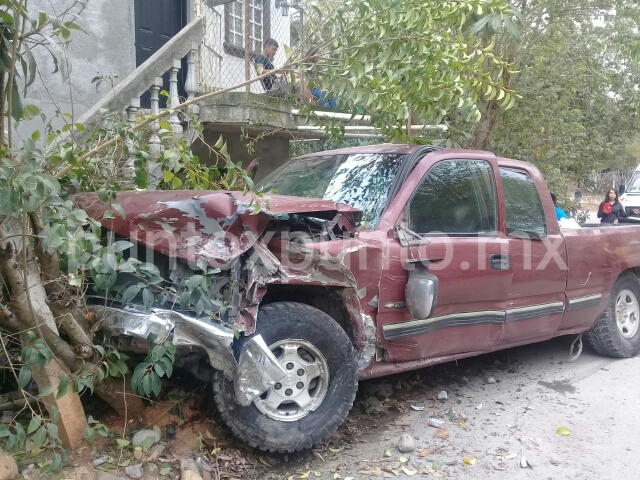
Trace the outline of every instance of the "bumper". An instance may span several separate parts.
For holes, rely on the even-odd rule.
[[[108,344],[113,337],[130,337],[140,345],[145,345],[150,334],[154,334],[156,344],[170,339],[178,350],[182,347],[189,349],[201,349],[205,351],[212,367],[223,372],[226,377],[233,380],[236,401],[243,406],[247,406],[277,382],[286,376],[286,371],[274,356],[260,335],[253,335],[243,346],[237,362],[232,350],[235,332],[224,324],[215,324],[196,319],[171,310],[161,309],[153,309],[148,312],[137,306],[128,306],[124,308],[103,307],[103,329]]]

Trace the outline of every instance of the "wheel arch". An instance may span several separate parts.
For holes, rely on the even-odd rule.
[[[261,305],[277,302],[297,302],[311,306],[325,313],[335,320],[348,336],[359,355],[358,365],[361,372],[368,365],[375,351],[376,335],[375,326],[371,317],[361,312],[359,300],[356,292],[348,287],[334,286],[310,285],[273,284],[268,287],[267,292],[261,301]]]

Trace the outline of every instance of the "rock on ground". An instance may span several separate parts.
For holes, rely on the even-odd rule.
[[[192,459],[189,458],[181,460],[180,466],[181,480],[202,480],[197,463]]]
[[[15,461],[11,456],[0,450],[0,480],[11,480],[18,476],[18,469],[17,465]]]
[[[125,477],[117,476],[112,473],[108,472],[98,471],[96,473],[96,480],[129,480]]]
[[[405,453],[409,453],[414,451],[416,447],[414,438],[410,435],[406,434],[402,434],[398,442],[397,447],[400,452]]]
[[[147,438],[154,438],[153,444],[160,442],[161,437],[160,433],[154,430],[142,430],[133,435],[132,441],[132,445],[135,447],[139,446],[143,446],[143,444]]]
[[[129,477],[136,480],[142,478],[144,474],[144,472],[141,464],[136,465],[128,466],[125,469],[125,474]]]

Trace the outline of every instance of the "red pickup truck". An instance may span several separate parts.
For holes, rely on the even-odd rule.
[[[127,216],[103,222],[116,236],[131,239],[138,259],[145,250],[168,284],[155,295],[152,307],[114,302],[104,309],[106,340],[122,349],[139,350],[150,332],[172,339],[178,351],[176,365],[213,384],[214,399],[221,416],[236,436],[259,449],[287,452],[308,448],[327,438],[345,420],[354,400],[359,379],[382,376],[568,334],[583,333],[597,353],[625,358],[640,352],[640,227],[621,225],[560,229],[550,195],[540,172],[530,164],[498,157],[486,152],[438,149],[428,146],[377,145],[317,153],[292,160],[260,183],[265,194],[257,199],[234,192],[159,191],[122,193],[117,199]],[[107,206],[87,194],[76,201],[99,219]],[[189,304],[189,294],[207,276],[212,284],[209,297]]]

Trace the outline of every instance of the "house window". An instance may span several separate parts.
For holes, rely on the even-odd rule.
[[[239,56],[244,56],[245,35],[244,26],[244,0],[235,0],[225,5],[225,49],[228,53]],[[249,33],[251,53],[257,54],[262,51],[263,42],[269,37],[269,17],[270,11],[269,4],[269,0],[249,0],[250,17],[249,18],[250,28]]]

